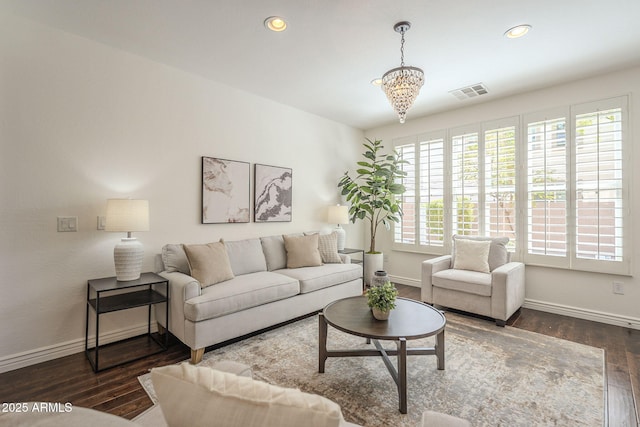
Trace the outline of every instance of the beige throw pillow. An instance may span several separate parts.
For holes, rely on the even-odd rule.
[[[486,273],[490,272],[488,260],[491,243],[490,241],[480,241],[464,239],[455,239],[455,250],[454,269],[459,269],[475,271]]]
[[[229,259],[223,242],[214,242],[216,243],[189,245],[183,245],[189,264],[191,276],[198,280],[203,288],[221,282],[234,278]]]
[[[206,425],[212,427],[232,426],[255,427],[263,426],[294,427],[306,426],[313,427],[337,427],[344,421],[338,404],[321,396],[302,392],[298,390],[280,387],[206,367],[193,366],[188,363],[151,369],[151,378],[163,413],[169,427]]]
[[[287,235],[283,236],[285,247],[287,254],[287,268],[296,268],[322,265],[322,259],[318,247],[319,238],[318,233],[306,236],[295,236]]]

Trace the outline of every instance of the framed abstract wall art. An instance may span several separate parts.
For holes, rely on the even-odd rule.
[[[202,161],[202,224],[223,223],[250,223],[250,163],[203,156]]]
[[[267,165],[255,164],[254,178],[255,182],[254,189],[254,222],[290,222],[292,219],[292,169]]]

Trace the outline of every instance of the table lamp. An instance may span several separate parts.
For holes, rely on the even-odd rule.
[[[107,206],[105,231],[118,232],[127,232],[127,237],[122,239],[114,248],[114,256],[116,275],[117,281],[129,281],[139,279],[141,271],[144,253],[143,245],[135,238],[131,236],[132,232],[149,230],[149,209],[147,200],[119,199],[107,199]]]
[[[332,231],[335,231],[337,235],[337,245],[339,251],[345,249],[346,234],[345,230],[341,226],[341,224],[347,224],[349,220],[348,206],[335,205],[337,206],[329,206],[328,213],[328,222],[333,224],[337,224],[337,227]]]

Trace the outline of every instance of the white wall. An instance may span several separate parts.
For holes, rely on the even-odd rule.
[[[633,174],[632,219],[635,223],[631,236],[635,250],[635,261],[640,253],[640,222],[633,213],[640,212],[640,198],[634,196],[640,189],[640,152],[636,147],[640,128],[640,68],[633,68],[597,77],[570,83],[426,117],[408,120],[404,125],[398,124],[367,130],[366,137],[381,139],[390,144],[393,139],[416,134],[495,119],[577,103],[586,102],[620,95],[631,94],[630,117],[632,169],[628,172]],[[626,326],[640,328],[640,277],[636,276],[640,264],[634,261],[635,272],[633,277],[626,277],[528,266],[526,272],[526,306],[533,308]],[[421,261],[431,256],[401,252],[391,250],[392,233],[378,233],[378,243],[389,259],[384,267],[398,282],[419,286]],[[625,295],[613,295],[612,290],[613,280],[624,282]],[[422,90],[429,91],[428,82]]]
[[[119,197],[145,198],[150,202],[150,232],[136,233],[146,249],[144,270],[153,270],[153,258],[165,243],[192,243],[260,236],[326,228],[326,207],[339,201],[337,182],[343,172],[356,162],[363,136],[361,131],[96,43],[18,18],[0,15],[0,278],[0,371],[83,350],[87,279],[114,275],[112,249],[124,234],[96,231],[97,216],[105,214],[105,199]],[[289,223],[200,225],[201,156],[209,156],[293,168],[293,221]],[[145,311],[112,313],[101,323],[107,335],[130,330],[146,322]],[[56,216],[79,216],[79,232],[56,233]],[[359,247],[362,237],[359,226],[347,225],[347,244]]]

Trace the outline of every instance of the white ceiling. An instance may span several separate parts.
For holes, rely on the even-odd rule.
[[[425,70],[426,82],[406,120],[538,88],[640,64],[640,0],[226,0],[0,0],[0,9],[111,46],[331,119],[362,129],[395,122],[397,118],[381,89],[369,82],[400,63],[400,35],[393,30],[393,24],[403,20],[410,20],[413,28],[406,34],[405,63]],[[448,91],[480,82],[487,86],[490,94],[462,102]],[[289,23],[289,28],[281,33],[268,32],[263,25],[264,18],[281,14]],[[534,26],[525,38],[512,40],[503,37],[505,30],[521,22]]]

